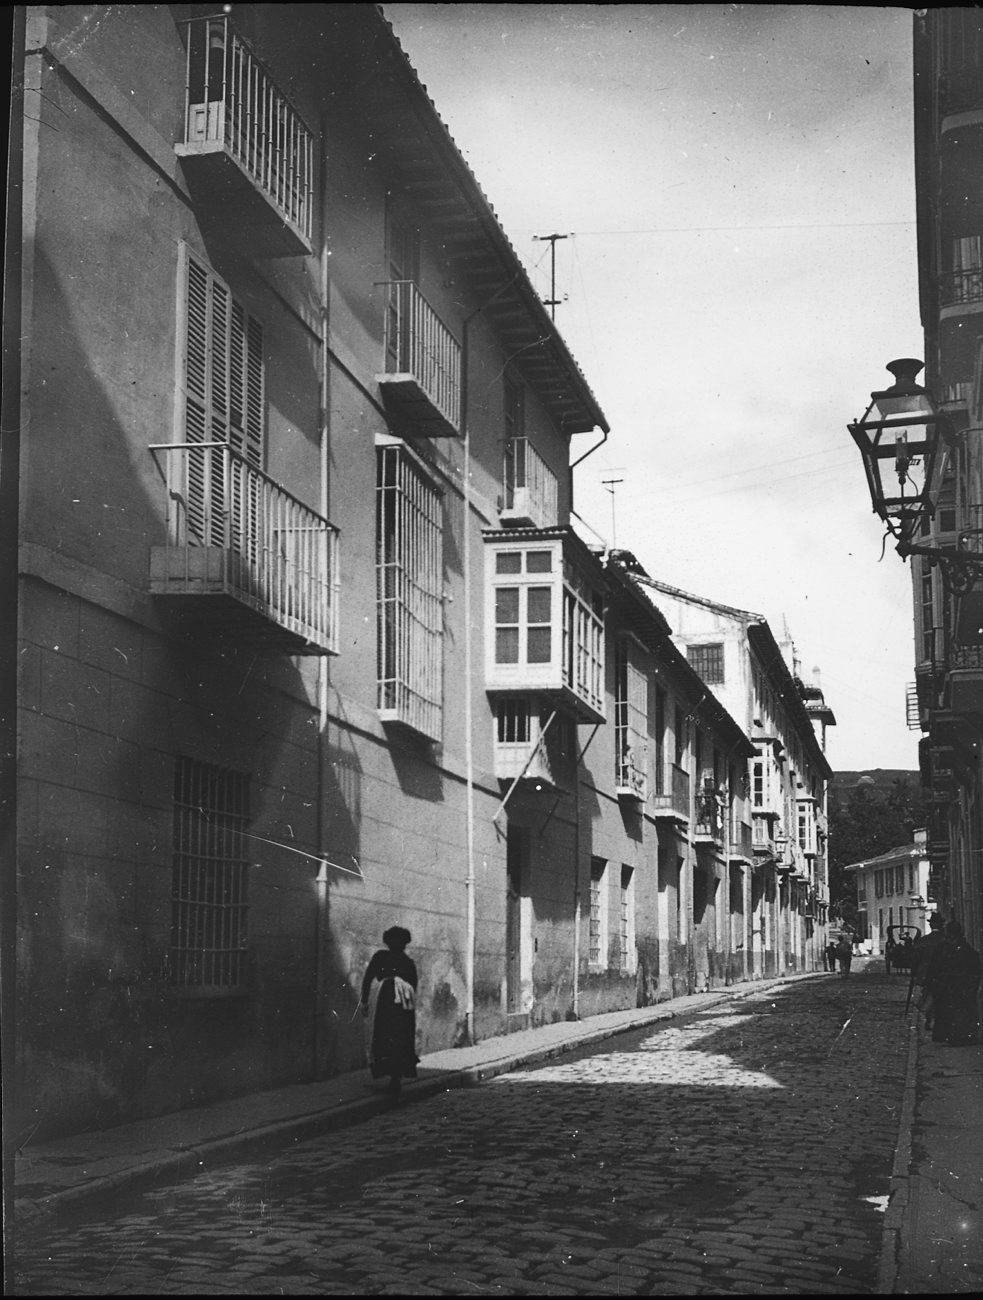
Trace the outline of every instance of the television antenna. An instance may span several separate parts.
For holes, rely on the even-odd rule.
[[[624,469],[616,469],[611,471],[605,476],[601,478],[601,483],[611,496],[612,534],[611,549],[616,549],[616,504],[615,499],[616,487],[624,481]]]
[[[547,235],[532,235],[533,240],[547,242],[551,244],[550,297],[544,302],[550,309],[551,319],[555,320],[555,306],[567,300],[568,294],[561,299],[556,298],[556,241],[569,238],[568,234],[552,233]]]

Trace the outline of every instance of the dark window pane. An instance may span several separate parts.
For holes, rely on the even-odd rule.
[[[528,656],[527,663],[549,663],[551,658],[551,631],[549,627],[543,628],[530,628],[528,632],[527,645]]]
[[[503,664],[518,663],[519,637],[518,628],[498,628],[496,632],[496,663]]]
[[[529,624],[540,624],[549,623],[551,618],[551,588],[545,587],[532,587],[528,589],[527,604],[527,615]]]
[[[527,572],[536,573],[552,572],[552,551],[531,551],[526,553],[526,564]]]
[[[522,556],[520,552],[498,552],[496,555],[496,573],[512,574],[521,572],[521,564]]]
[[[496,589],[495,596],[495,618],[497,624],[516,624],[519,620],[519,589],[512,587],[501,587]]]

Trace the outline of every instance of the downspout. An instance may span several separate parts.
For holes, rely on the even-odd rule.
[[[3,1223],[9,1229],[15,1222],[15,1148],[18,1142],[13,1111],[16,1045],[15,1000],[17,908],[16,816],[17,684],[18,593],[19,448],[22,412],[21,336],[30,337],[22,312],[24,196],[24,94],[26,71],[25,6],[13,7],[12,58],[4,278],[7,294],[3,319],[3,389],[0,428],[0,596],[0,604],[6,611],[0,635],[0,658],[4,664],[0,680],[0,735],[7,738],[0,749],[0,922],[3,937],[0,946],[0,1061],[2,1065],[3,1139]],[[5,1294],[13,1294],[13,1250],[4,1251]]]
[[[481,305],[464,318],[462,328],[461,389],[460,404],[463,439],[463,480],[464,530],[462,555],[465,633],[465,700],[466,832],[467,857],[466,878],[465,1022],[465,1038],[467,1043],[475,1043],[474,1026],[475,940],[476,930],[474,840],[475,836],[473,730],[472,576],[471,555],[471,507],[472,503],[469,405],[469,335],[471,323],[507,290],[522,273],[520,269]]]
[[[465,1041],[470,1044],[475,1043],[474,1022],[476,909],[475,902],[473,709],[472,702],[473,678],[472,629],[471,520],[471,499],[470,423],[468,415],[469,330],[472,320],[483,307],[464,318],[462,329],[461,391],[461,421],[463,428],[463,492],[464,506],[463,569],[465,641],[465,707],[464,711],[466,782],[466,936],[465,961]]]
[[[315,834],[317,854],[321,855],[316,878],[315,955],[315,994],[313,1048],[313,1078],[322,1077],[326,1069],[327,1047],[325,1030],[327,985],[325,954],[328,936],[328,867],[324,856],[325,751],[328,722],[327,694],[328,688],[328,656],[318,655],[317,681],[318,730],[317,737]],[[319,513],[326,521],[329,517],[329,445],[330,429],[329,404],[330,396],[328,247],[322,219],[319,278],[321,331],[320,419],[319,440]],[[331,626],[336,629],[337,607],[331,610]],[[327,597],[334,603],[337,596],[332,583]],[[325,537],[325,546],[331,547],[330,537]],[[321,139],[326,138],[323,121]]]

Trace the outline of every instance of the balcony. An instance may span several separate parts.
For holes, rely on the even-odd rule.
[[[503,480],[505,487],[502,506],[499,516],[503,527],[547,527],[556,525],[558,517],[558,490],[557,479],[526,437],[516,437],[506,442]]]
[[[534,698],[503,698],[496,701],[494,754],[495,776],[502,782],[522,781],[538,791],[542,786],[555,791],[572,789],[575,778],[574,746],[569,725],[566,719],[543,712]]]
[[[617,764],[616,777],[616,793],[619,799],[644,802],[647,794],[647,778],[644,763],[644,754],[636,754],[629,748],[622,755]]]
[[[399,425],[398,431],[408,437],[455,437],[461,434],[461,346],[411,280],[385,282],[387,294],[385,321],[386,372],[376,376],[385,403]]]
[[[973,266],[950,271],[939,276],[939,298],[941,308],[983,303],[983,267]],[[958,385],[949,385],[951,389]]]
[[[319,655],[337,653],[338,558],[336,529],[223,442],[155,445],[150,448],[163,482],[167,544],[150,548],[150,591],[175,602],[199,623],[236,631],[246,640],[269,653]]]
[[[730,857],[731,862],[752,862],[754,855],[752,827],[745,821],[735,821],[732,827],[731,834]]]
[[[698,843],[711,844],[720,848],[724,840],[725,814],[725,800],[716,790],[706,789],[697,796],[696,819],[694,830],[694,840]]]
[[[655,793],[652,800],[653,814],[657,820],[667,820],[680,824],[688,824],[691,816],[690,807],[690,774],[674,762],[669,768],[669,790]]]
[[[486,546],[486,690],[493,694],[536,694],[561,706],[583,722],[604,722],[603,575],[597,560],[569,528],[509,532],[486,530],[483,535]]]
[[[185,22],[187,58],[184,138],[174,148],[181,159],[192,196],[245,254],[263,259],[311,254],[314,137],[226,15]]]

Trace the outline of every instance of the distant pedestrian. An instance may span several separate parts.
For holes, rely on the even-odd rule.
[[[831,938],[824,949],[826,971],[835,972],[837,968],[837,944]]]
[[[980,1034],[979,1012],[977,998],[981,975],[980,955],[965,941],[961,925],[951,920],[946,927],[944,940],[931,955],[926,974],[926,985],[932,997],[934,1009],[933,1041],[953,1045],[970,1045],[979,1042]]]
[[[388,1077],[390,1081],[388,1091],[394,1100],[400,1096],[402,1078],[416,1079],[417,1075],[416,1032],[416,997],[418,978],[415,964],[405,951],[411,940],[410,932],[402,926],[392,926],[383,935],[384,949],[378,950],[370,960],[362,983],[361,1000],[363,1014],[369,1021],[369,1065],[373,1079]]]
[[[850,974],[853,952],[852,937],[844,931],[841,935],[836,947],[836,954],[841,974],[844,978]]]
[[[929,933],[918,937],[912,946],[911,989],[915,991],[916,1005],[923,1015],[926,1032],[933,1029],[933,998],[926,985],[926,974],[932,956],[944,941],[944,918],[937,912],[933,912],[929,918]]]

